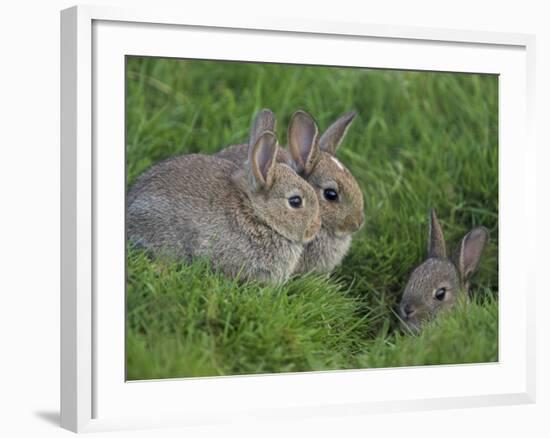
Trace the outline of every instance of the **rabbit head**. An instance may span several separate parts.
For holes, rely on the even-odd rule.
[[[257,217],[267,225],[288,240],[295,242],[307,243],[315,237],[321,226],[321,222],[317,197],[314,191],[291,167],[284,163],[277,162],[278,143],[273,130],[275,126],[275,119],[273,113],[268,110],[262,110],[257,117],[252,127],[248,148],[248,159],[243,169],[237,170],[233,177],[234,181],[248,197],[249,204]]]
[[[442,230],[434,209],[430,213],[430,226],[428,242],[428,258],[412,272],[405,288],[399,308],[399,314],[408,328],[416,332],[420,329],[422,322],[431,319],[441,311],[452,308],[461,296],[467,294],[470,279],[477,271],[483,250],[489,239],[489,234],[487,229],[483,227],[477,227],[473,229],[464,236],[453,259],[447,256],[446,246]]]
[[[363,197],[361,190],[357,182],[350,172],[335,156],[336,151],[343,139],[355,115],[354,111],[346,113],[333,123],[319,139],[318,127],[312,116],[299,109],[292,117],[288,129],[288,148],[297,172],[312,186],[318,197],[323,230],[336,237],[348,236],[359,229],[364,222]]]

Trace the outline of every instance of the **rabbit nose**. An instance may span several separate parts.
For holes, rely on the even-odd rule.
[[[407,319],[413,316],[416,311],[416,307],[413,305],[409,303],[402,307],[402,312],[404,317]]]

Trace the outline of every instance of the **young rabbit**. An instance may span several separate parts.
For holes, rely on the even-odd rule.
[[[288,129],[288,151],[279,148],[277,160],[293,167],[314,189],[319,201],[321,216],[321,229],[313,241],[307,244],[294,273],[299,274],[312,271],[322,273],[330,272],[342,261],[351,244],[351,235],[361,227],[364,221],[363,196],[358,184],[352,174],[335,157],[336,150],[340,145],[355,115],[354,111],[346,113],[333,123],[320,138],[317,125],[313,118],[305,111],[299,110],[292,116]],[[221,151],[215,155],[241,165],[246,161],[246,149],[244,145],[235,145]],[[271,129],[275,129],[275,119],[269,121]]]
[[[468,294],[470,280],[477,270],[483,250],[489,239],[489,234],[487,229],[483,227],[477,227],[473,229],[464,236],[453,259],[447,256],[445,241],[434,209],[430,214],[430,226],[428,242],[428,258],[412,272],[404,291],[399,308],[400,316],[408,327],[414,332],[418,332],[423,321],[433,318],[441,311],[452,308],[462,294]]]
[[[128,194],[127,213],[127,236],[131,243],[145,248],[157,255],[164,254],[189,260],[198,257],[209,257],[214,268],[231,277],[239,276],[242,280],[256,280],[267,283],[278,283],[287,279],[296,267],[305,243],[313,239],[320,227],[319,206],[314,190],[288,166],[275,162],[278,146],[274,133],[263,128],[270,115],[264,111],[252,126],[248,149],[249,157],[247,167],[239,167],[226,160],[199,154],[183,155],[160,162],[140,176]]]

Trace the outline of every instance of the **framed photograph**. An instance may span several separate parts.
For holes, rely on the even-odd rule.
[[[535,234],[534,205],[534,144],[531,127],[534,89],[534,37],[526,35],[247,17],[238,22],[187,14],[77,6],[61,12],[62,158],[61,425],[75,432],[217,423],[248,418],[269,419],[527,403],[534,402],[534,319],[530,256]]]

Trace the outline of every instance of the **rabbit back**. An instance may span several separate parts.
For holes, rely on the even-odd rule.
[[[215,157],[229,161],[238,166],[242,166],[246,162],[248,155],[248,144],[237,144],[235,145],[227,146],[214,154]]]

